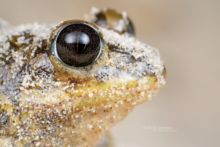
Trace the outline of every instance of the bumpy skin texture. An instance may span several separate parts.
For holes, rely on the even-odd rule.
[[[14,27],[10,26],[5,23],[0,23],[0,142],[1,146],[6,147],[14,146],[18,147],[41,146],[49,146],[58,147],[63,146],[80,147],[95,146],[101,136],[105,134],[108,129],[117,122],[125,117],[130,110],[138,104],[148,100],[160,86],[164,84],[164,67],[157,50],[149,46],[138,41],[134,37],[124,34],[119,34],[111,30],[97,26],[103,37],[104,43],[101,55],[94,63],[86,67],[75,68],[69,67],[61,63],[51,52],[51,45],[57,29],[63,25],[54,26],[39,24],[31,24]]]

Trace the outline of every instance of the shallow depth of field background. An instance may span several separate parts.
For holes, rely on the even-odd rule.
[[[216,0],[61,0],[0,0],[0,16],[15,25],[23,23],[34,22],[41,22],[52,23],[67,19],[79,19],[94,6],[100,8],[114,8],[120,11],[127,11],[136,26],[137,36],[140,40],[160,49],[162,57],[167,67],[168,75],[166,87],[162,88],[153,100],[138,107],[123,121],[112,129],[114,141],[116,147],[220,147],[220,85],[219,87],[220,77],[220,1]]]

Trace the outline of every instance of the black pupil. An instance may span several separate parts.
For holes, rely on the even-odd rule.
[[[90,64],[96,59],[99,54],[101,46],[101,40],[99,35],[97,31],[93,28],[86,24],[80,23],[78,24],[73,24],[69,25],[62,29],[57,38],[56,45],[57,53],[60,59],[65,63],[70,66],[80,67],[81,66],[86,66]]]

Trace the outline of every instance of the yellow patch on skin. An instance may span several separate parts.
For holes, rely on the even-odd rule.
[[[47,131],[47,130],[51,123],[53,126],[59,126],[62,128],[56,128],[56,135],[66,138],[63,143],[64,146],[70,144],[86,146],[96,144],[96,140],[107,130],[114,124],[124,118],[127,114],[134,106],[147,100],[149,93],[154,93],[157,88],[157,81],[155,76],[147,76],[137,80],[132,80],[125,83],[120,81],[98,82],[93,79],[82,84],[78,84],[73,91],[64,92],[56,91],[47,94],[47,99],[45,99],[40,95],[39,90],[37,93],[31,92],[32,95],[36,95],[38,99],[28,102],[21,99],[20,108],[22,110],[18,116],[12,113],[13,109],[12,105],[1,103],[0,107],[10,113],[10,121],[14,121],[8,129],[5,130],[5,136],[13,136],[19,132],[23,133],[23,129],[17,126],[22,126],[21,122],[25,122],[28,121],[27,128],[29,133],[32,132],[32,133],[36,132],[40,128],[44,129],[41,131]],[[29,134],[24,138],[15,142],[18,145],[26,144],[30,140],[39,137],[37,134]],[[53,145],[53,142],[42,139],[40,143],[43,145]],[[53,96],[57,100],[48,102],[48,97]],[[26,97],[28,96],[22,93],[22,97]],[[83,142],[83,137],[87,142]],[[36,102],[41,99],[41,102]],[[74,140],[70,139],[74,137]]]
[[[155,88],[155,78],[153,77],[149,77],[149,78],[142,79],[147,81],[146,82],[147,85],[142,85],[142,87],[138,87],[138,82],[135,80],[130,81],[125,84],[124,83],[116,82],[109,82],[101,83],[95,82],[89,83],[84,86],[80,87],[82,86],[77,87],[77,89],[74,93],[74,95],[81,96],[87,95],[87,99],[86,97],[85,99],[80,101],[76,106],[78,108],[84,107],[86,106],[90,107],[95,106],[100,104],[104,104],[108,102],[108,101],[112,101],[116,102],[122,100],[131,98],[135,95],[132,93],[128,91],[134,90],[138,88],[142,88],[138,90],[140,91],[144,89],[147,91],[147,90],[154,90]],[[89,96],[90,92],[93,96],[90,99]],[[148,86],[152,88],[150,89],[148,89]],[[138,91],[136,95],[138,98]]]

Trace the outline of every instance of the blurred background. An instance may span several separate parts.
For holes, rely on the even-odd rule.
[[[130,114],[127,118],[112,129],[112,132],[116,147],[220,147],[220,88],[219,84],[220,66],[220,0],[119,0],[36,0],[0,0],[0,16],[14,25],[31,22],[41,22],[52,23],[67,19],[81,19],[85,13],[89,12],[91,7],[106,8],[113,8],[119,11],[126,11],[135,24],[138,39],[160,49],[160,53],[167,67],[168,74],[166,86],[162,88],[152,101],[141,105],[134,110]]]

